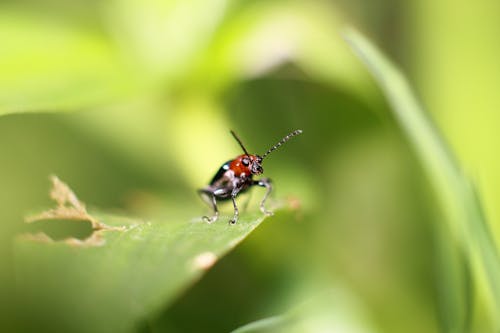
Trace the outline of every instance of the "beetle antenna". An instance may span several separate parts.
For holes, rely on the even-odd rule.
[[[293,137],[298,135],[302,133],[302,130],[299,129],[292,132],[286,136],[268,150],[262,157],[262,159],[263,159],[269,154],[278,148],[289,140]]]
[[[231,133],[236,140],[239,144],[241,148],[242,148],[246,155],[250,155],[245,148],[242,142],[235,132],[232,130],[230,130]]]

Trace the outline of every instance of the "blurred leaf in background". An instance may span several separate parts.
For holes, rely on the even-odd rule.
[[[282,329],[354,332],[497,332],[499,325],[495,292],[495,255],[500,233],[498,227],[495,118],[498,45],[496,38],[500,23],[496,2],[487,0],[464,4],[452,2],[343,1],[149,0],[78,1],[46,0],[7,0],[0,3],[0,209],[2,312],[6,314],[5,331],[16,331],[16,316],[31,328],[64,328],[73,331],[104,331],[124,315],[123,331],[214,332],[229,331],[264,318],[284,318]],[[174,299],[164,295],[169,282],[160,283],[168,267],[144,269],[153,259],[162,260],[161,246],[152,246],[143,263],[141,248],[128,247],[129,233],[117,242],[131,251],[116,251],[120,246],[100,248],[106,257],[88,261],[95,249],[73,249],[64,244],[21,244],[16,235],[34,230],[23,224],[23,217],[51,206],[46,195],[48,174],[56,174],[69,183],[83,202],[102,216],[125,216],[127,220],[151,220],[152,239],[168,238],[170,225],[159,221],[175,221],[184,229],[207,211],[194,192],[211,178],[220,165],[241,151],[228,132],[235,129],[252,152],[261,153],[295,127],[305,130],[300,139],[286,146],[264,163],[265,175],[275,182],[274,200],[295,208],[278,211],[199,281]],[[412,101],[407,108],[391,109],[361,63],[349,49],[341,34],[345,25],[353,25],[368,34],[407,74],[458,156],[459,164],[446,159],[433,159],[444,143],[429,122],[418,122],[421,111]],[[212,233],[231,233],[224,221],[214,226],[195,224],[196,238],[185,237],[179,246],[184,249],[217,246],[210,241]],[[413,93],[390,81],[393,65],[370,67],[388,98],[404,100]],[[429,176],[429,164],[441,175],[471,175],[478,192],[467,181],[457,192]],[[239,197],[240,204],[249,203],[241,228],[251,227],[262,191]],[[159,292],[153,308],[140,301],[132,312],[123,311],[139,289]],[[85,290],[97,290],[109,285],[100,302],[69,305]],[[99,272],[91,283],[78,270],[79,264]],[[461,228],[465,225],[480,227],[486,242]],[[87,314],[113,312],[109,325]],[[43,224],[43,231],[61,232],[62,224]],[[461,206],[472,215],[453,217],[449,210],[456,214]],[[38,273],[45,278],[42,285],[35,284]],[[362,53],[368,63],[379,58]],[[452,192],[444,204],[439,194]],[[127,271],[145,278],[131,280]],[[231,206],[223,206],[224,214],[229,214]]]

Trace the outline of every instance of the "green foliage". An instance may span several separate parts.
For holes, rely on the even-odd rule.
[[[423,1],[396,6],[389,2],[314,2],[302,0],[254,1],[151,0],[65,1],[8,0],[0,4],[0,216],[0,312],[9,315],[12,325],[0,317],[1,331],[152,332],[222,332],[280,332],[498,332],[500,264],[497,253],[498,229],[496,155],[487,148],[497,142],[495,114],[468,110],[495,110],[498,48],[493,32],[499,27],[494,4]],[[194,192],[211,178],[221,163],[241,152],[228,131],[234,129],[251,152],[261,153],[285,134],[300,127],[305,133],[264,162],[265,176],[272,179],[276,189],[270,204],[289,206],[264,222],[258,210],[261,188],[237,198],[240,205],[246,207],[237,226],[229,226],[224,218],[211,225],[200,222],[206,208]],[[71,214],[64,210],[28,226],[23,217],[48,207],[45,178],[50,174],[62,176],[89,206],[89,215],[77,204]],[[341,28],[347,23],[369,32],[391,57],[386,57],[360,34],[350,30],[342,40]],[[416,98],[403,72],[409,75],[439,126],[434,125]],[[368,68],[368,72],[352,53],[348,44]],[[223,215],[229,215],[232,207],[222,205]],[[58,238],[54,242],[38,231]],[[389,58],[404,66],[400,71]],[[452,150],[443,138],[451,139]]]
[[[351,297],[339,290],[325,290],[322,295],[314,297],[288,311],[288,312],[282,315],[267,318],[250,323],[231,332],[236,333],[243,333],[288,332],[292,333],[329,331],[334,332],[339,331],[360,332],[370,332],[371,328],[366,325],[366,318],[353,302]],[[352,320],[353,313],[356,317],[356,321]]]
[[[134,85],[126,68],[104,36],[93,30],[81,28],[69,22],[55,21],[39,13],[31,13],[3,5],[0,11],[0,37],[3,41],[0,69],[0,115],[16,112],[43,111],[65,111],[93,105],[124,97]]]
[[[98,213],[90,215],[106,228],[95,231],[84,241],[70,240],[63,242],[54,242],[39,236],[37,241],[26,237],[17,240],[15,246],[18,305],[22,310],[21,318],[35,315],[40,318],[36,323],[27,320],[23,324],[27,330],[88,332],[131,331],[141,322],[158,312],[165,304],[169,304],[223,256],[240,242],[264,220],[260,214],[246,214],[234,227],[222,218],[218,223],[208,224],[198,219],[192,221],[157,218],[147,222],[131,218],[124,218]],[[72,223],[87,223],[85,220]],[[64,320],[59,319],[64,313]]]
[[[500,313],[500,261],[495,244],[484,215],[482,207],[475,188],[466,177],[449,149],[444,143],[439,133],[427,117],[411,91],[406,80],[398,70],[379,53],[367,40],[357,33],[349,31],[346,38],[351,44],[354,50],[367,66],[384,92],[391,105],[397,120],[413,145],[423,164],[434,186],[448,226],[444,232],[449,233],[448,237],[452,238],[459,248],[455,255],[460,256],[464,253],[469,266],[477,266],[476,275],[476,281],[480,281],[485,276],[488,282],[487,289],[492,298],[491,313]],[[459,331],[468,331],[469,327],[461,327],[460,321],[465,324],[472,308],[470,303],[468,282],[457,283],[458,288],[447,296],[461,295],[459,302],[464,308],[452,315],[449,327]],[[466,267],[457,271],[449,277],[452,281],[467,278]],[[449,311],[455,307],[450,303]],[[445,260],[458,260],[452,257]]]

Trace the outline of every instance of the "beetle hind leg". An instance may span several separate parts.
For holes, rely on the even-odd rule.
[[[216,198],[214,194],[210,191],[205,189],[201,189],[197,191],[199,192],[198,193],[207,204],[211,205],[212,208],[214,212],[214,216],[204,216],[202,217],[203,221],[207,222],[208,223],[212,223],[218,220],[219,216],[219,212],[217,206]]]
[[[262,178],[264,179],[256,180],[253,183],[253,184],[261,187],[265,187],[266,188],[266,192],[260,204],[260,208],[261,212],[267,216],[269,216],[273,215],[273,212],[266,209],[265,207],[265,203],[268,197],[272,190],[272,186],[271,181],[269,178]]]

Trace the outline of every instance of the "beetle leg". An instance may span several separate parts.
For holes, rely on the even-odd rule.
[[[233,202],[234,210],[234,214],[233,218],[228,222],[231,224],[236,224],[237,220],[238,222],[239,215],[239,211],[235,200],[236,194],[233,193],[231,196],[232,202]]]
[[[266,188],[266,192],[260,204],[260,208],[261,212],[268,216],[274,215],[273,214],[273,212],[266,209],[265,207],[265,203],[268,197],[272,190],[271,180],[268,178],[264,178],[262,179],[253,181],[252,185],[255,185]]]
[[[205,189],[201,189],[197,191],[199,192],[198,193],[206,203],[211,205],[214,212],[214,215],[210,217],[208,216],[204,216],[202,217],[203,221],[207,222],[208,223],[212,223],[218,220],[219,214],[219,212],[217,206],[216,197],[213,192],[210,191]],[[206,200],[210,198],[210,201]]]

